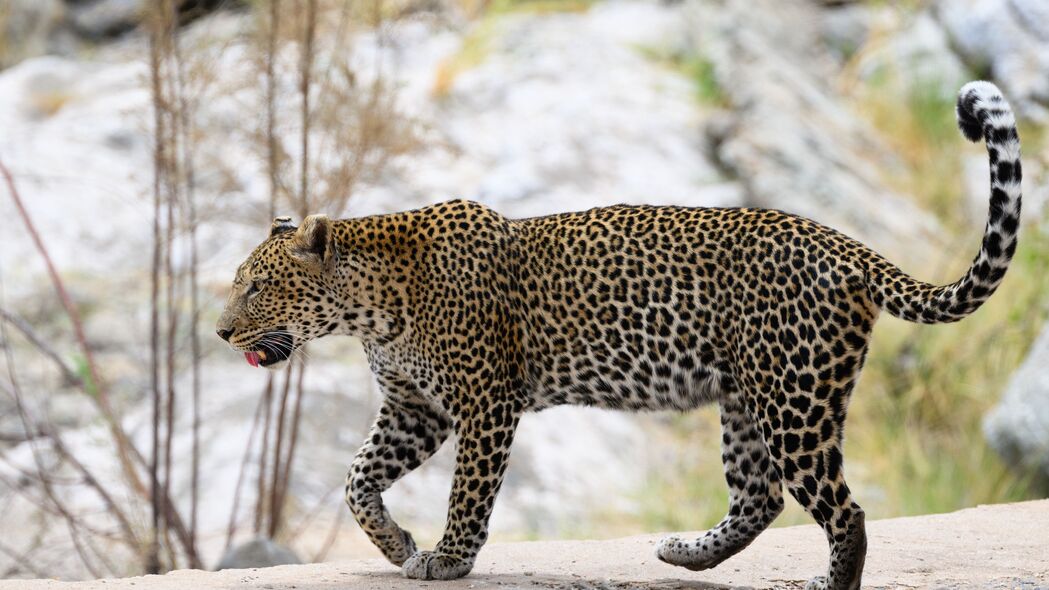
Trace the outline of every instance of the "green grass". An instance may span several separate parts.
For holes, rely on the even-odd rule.
[[[954,116],[955,97],[942,91],[943,85],[933,80],[904,83],[892,72],[884,70],[875,75],[859,90],[856,102],[856,111],[882,132],[883,139],[906,163],[907,169],[904,174],[885,175],[887,183],[897,191],[913,196],[917,203],[933,213],[951,230],[960,230],[968,222],[962,197],[964,189],[960,155],[967,149],[965,141],[957,129]]]
[[[496,30],[496,21],[494,16],[484,16],[464,38],[458,52],[438,64],[431,93],[434,97],[439,99],[447,96],[451,91],[456,79],[460,74],[481,64],[490,52],[490,46]]]
[[[920,326],[885,316],[875,329],[870,356],[851,407],[846,446],[852,484],[870,515],[878,517],[951,511],[976,504],[1014,501],[1034,497],[1040,492],[1029,477],[1010,470],[987,444],[982,433],[982,419],[997,400],[1046,320],[1049,295],[1049,237],[1029,218],[1021,233],[1018,252],[998,293],[972,316],[954,325]],[[977,251],[984,222],[970,219],[965,209],[961,155],[973,152],[956,128],[953,96],[945,95],[935,81],[902,83],[890,73],[883,73],[869,81],[858,92],[856,110],[873,124],[905,163],[905,173],[887,179],[894,187],[937,215],[955,247],[942,254],[938,268],[927,268],[920,278],[936,282],[950,282],[962,274]],[[1044,132],[1026,128],[1021,129],[1026,152],[1037,153],[1044,141]]]
[[[638,46],[638,51],[648,59],[681,74],[694,84],[696,101],[705,106],[722,107],[728,107],[728,99],[716,76],[715,65],[709,58],[698,54],[686,55],[675,53],[668,53],[665,49],[648,46]]]
[[[491,44],[497,32],[497,25],[500,17],[509,14],[545,14],[561,12],[580,12],[588,10],[596,0],[493,0],[489,1],[475,0],[460,0],[467,14],[475,15],[477,19],[470,33],[466,35],[458,52],[454,55],[444,60],[438,65],[431,93],[436,99],[444,98],[450,93],[456,79],[462,73],[483,63],[491,51]]]
[[[728,102],[723,90],[717,80],[713,62],[708,59],[700,57],[687,60],[682,64],[684,71],[693,82],[698,100],[703,104],[719,106],[726,106]]]

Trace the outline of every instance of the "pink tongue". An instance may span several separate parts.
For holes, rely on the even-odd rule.
[[[252,367],[258,367],[260,362],[259,354],[255,352],[245,352],[244,354],[247,361]]]

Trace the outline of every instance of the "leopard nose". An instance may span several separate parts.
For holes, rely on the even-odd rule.
[[[230,338],[234,333],[234,329],[217,329],[217,333],[219,337],[228,342]]]

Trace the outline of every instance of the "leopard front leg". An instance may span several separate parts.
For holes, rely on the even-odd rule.
[[[386,398],[364,444],[355,457],[346,479],[346,500],[355,518],[363,530],[389,561],[399,567],[417,551],[413,537],[394,521],[382,501],[381,494],[402,477],[420,465],[439,448],[450,432],[450,420],[435,409],[421,402],[396,401]]]
[[[458,425],[457,462],[449,503],[448,518],[444,534],[434,551],[425,551],[415,554],[404,564],[403,573],[408,578],[427,580],[444,580],[462,577],[472,569],[476,556],[488,537],[488,521],[503,479],[515,430],[521,413],[509,402],[503,402],[477,411]]]

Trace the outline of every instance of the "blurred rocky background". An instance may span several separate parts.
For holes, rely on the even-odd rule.
[[[793,0],[155,0],[5,0],[0,6],[0,160],[11,180],[0,184],[0,345],[0,577],[82,578],[234,564],[305,561],[376,555],[342,505],[342,477],[377,408],[379,394],[354,339],[315,342],[288,372],[274,376],[252,368],[210,334],[237,264],[264,237],[273,214],[353,216],[407,209],[457,197],[479,200],[510,216],[531,216],[617,203],[775,207],[809,216],[859,238],[926,281],[954,281],[975,254],[989,201],[986,153],[960,138],[953,117],[955,91],[967,80],[986,77],[1001,85],[1021,117],[1025,173],[1025,224],[1016,261],[999,293],[974,316],[954,326],[924,327],[883,318],[851,409],[846,447],[852,487],[872,519],[1046,496],[1049,491],[1049,272],[1045,203],[1049,196],[1049,8],[1042,0],[947,0],[900,3]],[[608,537],[645,531],[700,529],[718,522],[726,505],[716,410],[636,416],[581,408],[558,408],[525,418],[493,522],[494,538]],[[386,494],[391,510],[422,544],[435,542],[443,525],[453,457],[449,446]],[[778,524],[809,522],[793,503]]]

